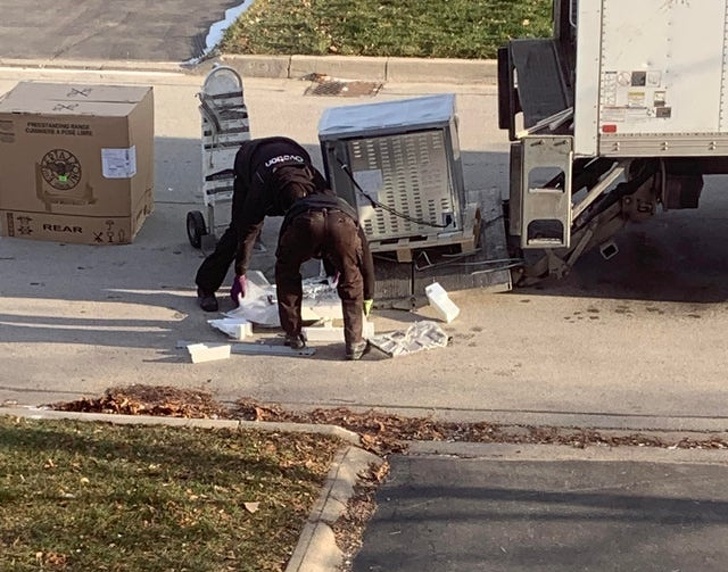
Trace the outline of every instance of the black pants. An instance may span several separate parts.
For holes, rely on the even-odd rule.
[[[288,335],[298,335],[301,331],[302,277],[300,271],[301,265],[309,259],[323,257],[339,272],[338,293],[341,300],[344,320],[344,331],[347,348],[362,341],[364,286],[361,267],[363,253],[356,223],[352,218],[337,210],[324,209],[302,213],[291,221],[279,239],[275,269],[279,314],[282,327]]]
[[[230,266],[236,258],[239,240],[238,235],[232,223],[225,231],[217,243],[214,252],[207,256],[198,269],[195,281],[198,287],[206,294],[213,294],[219,289],[224,281]],[[258,234],[264,225],[261,222],[258,229]]]

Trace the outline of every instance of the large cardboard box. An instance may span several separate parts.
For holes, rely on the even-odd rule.
[[[142,86],[108,86],[21,82],[0,101],[0,236],[94,244],[122,244],[131,242],[153,209],[154,163],[154,108],[152,87]]]

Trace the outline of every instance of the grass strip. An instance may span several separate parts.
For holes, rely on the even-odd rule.
[[[308,55],[337,54],[351,56],[369,56],[484,59],[495,57],[498,47],[511,38],[547,37],[551,35],[552,0],[257,0],[226,32],[221,48],[224,52],[241,54]]]
[[[319,435],[147,426],[120,426],[89,422],[33,420],[0,416],[0,570],[143,571],[283,571],[327,474],[340,441]]]

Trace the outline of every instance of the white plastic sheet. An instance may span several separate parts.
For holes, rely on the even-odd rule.
[[[238,300],[240,304],[238,308],[224,314],[230,318],[243,318],[250,322],[263,327],[268,327],[275,328],[280,327],[280,320],[278,314],[278,309],[274,285],[270,285],[266,287],[262,287],[249,280],[247,286],[247,291],[245,297]]]
[[[246,296],[238,300],[240,304],[238,308],[224,314],[228,318],[243,318],[252,323],[263,327],[274,328],[280,327],[280,322],[277,303],[276,288],[274,284],[261,285],[259,280],[248,280]],[[312,278],[303,280],[302,318],[304,322],[315,322],[321,320],[343,319],[340,301],[334,285],[325,278]]]

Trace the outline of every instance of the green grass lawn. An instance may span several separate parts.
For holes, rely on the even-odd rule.
[[[0,416],[0,571],[38,570],[159,572],[184,571],[281,571],[288,561],[324,481],[340,442],[318,435],[142,426],[118,426],[99,423],[30,420]]]
[[[457,58],[494,58],[498,47],[510,38],[550,36],[552,0],[257,0],[226,33],[221,49],[229,53],[254,54],[383,56]]]

